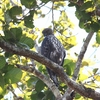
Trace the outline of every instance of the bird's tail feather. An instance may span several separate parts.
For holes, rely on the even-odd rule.
[[[48,68],[47,67],[48,74],[49,72],[50,77],[57,87],[59,86],[57,75],[52,71]]]

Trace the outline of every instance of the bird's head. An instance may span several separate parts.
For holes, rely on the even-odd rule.
[[[44,36],[53,35],[53,33],[52,29],[48,28],[45,28],[42,32]]]

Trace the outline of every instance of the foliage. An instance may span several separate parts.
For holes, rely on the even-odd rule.
[[[28,49],[30,49],[36,51],[35,45],[37,41],[39,45],[43,39],[43,37],[41,33],[42,28],[41,30],[40,28],[35,26],[34,21],[40,18],[45,19],[48,14],[48,13],[44,14],[41,9],[50,3],[51,5],[52,0],[19,0],[19,2],[16,1],[18,0],[1,0],[0,3],[0,39],[2,39],[2,40],[10,43],[21,48]],[[29,100],[34,98],[34,100],[55,100],[54,96],[52,93],[44,83],[36,77],[31,74],[27,72],[25,72],[20,69],[16,68],[16,64],[18,63],[19,64],[26,65],[32,62],[31,59],[19,56],[19,55],[12,54],[1,49],[0,50],[0,99],[3,100],[4,96],[10,92],[10,90],[13,94],[13,89],[14,91],[17,87],[21,92],[22,93],[16,94],[20,97],[24,98],[24,100]],[[50,23],[49,27],[54,26],[54,32],[57,37],[63,44],[66,50],[70,50],[72,47],[76,46],[77,42],[76,41],[77,39],[70,30],[74,28],[73,24],[68,17],[65,9],[67,5],[68,6],[70,7],[74,6],[76,7],[76,11],[75,13],[77,17],[79,20],[79,26],[84,29],[88,32],[93,31],[97,33],[96,36],[96,42],[99,47],[100,41],[100,28],[99,30],[100,24],[99,15],[96,13],[98,9],[99,7],[100,9],[100,4],[99,0],[84,0],[83,2],[79,2],[82,0],[71,2],[74,0],[69,0],[69,3],[64,1],[65,0],[57,2],[57,0],[53,0],[55,1],[53,5],[53,6],[45,8],[45,9],[49,9],[49,13],[55,11],[59,11],[60,14],[58,20],[54,20],[52,17],[52,21]],[[77,81],[80,82],[88,87],[94,88],[98,87],[96,83],[100,81],[100,76],[97,71],[100,69],[95,68],[87,74],[84,74],[84,66],[89,66],[90,62],[86,60],[87,61],[83,61],[79,76]],[[66,73],[71,77],[72,77],[74,71],[76,60],[76,59],[72,58],[67,58],[65,59],[63,67],[64,67]],[[36,66],[38,70],[45,74],[47,74],[45,67],[41,64],[37,62],[35,62],[37,66]],[[67,87],[65,84],[61,83],[59,88],[62,94],[63,93],[64,93]],[[75,96],[75,100],[83,100],[80,98],[82,98],[86,99],[77,93]],[[56,16],[55,12],[53,16]]]

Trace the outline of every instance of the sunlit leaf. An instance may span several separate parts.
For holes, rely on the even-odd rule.
[[[91,73],[87,73],[83,72],[83,68],[80,69],[79,77],[79,81],[83,81],[87,79],[88,79],[88,78],[90,74]]]
[[[89,66],[89,65],[88,61],[83,61],[81,66],[84,67],[85,66]]]
[[[3,92],[3,88],[0,87],[0,96]]]
[[[31,92],[32,91],[27,91],[24,96],[24,100],[30,100],[31,96],[30,98]]]
[[[11,85],[13,86],[12,87],[15,89],[18,87],[16,83]]]
[[[95,80],[100,81],[100,75],[96,75],[94,76]]]
[[[100,43],[100,31],[98,31],[96,35],[96,41],[99,45]]]

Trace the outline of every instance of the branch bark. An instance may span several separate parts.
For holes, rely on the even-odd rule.
[[[50,80],[44,75],[35,68],[35,66],[25,66],[17,64],[16,65],[17,67],[23,70],[33,74],[45,83],[50,89],[56,98],[58,100],[60,98],[61,100],[62,97],[59,90],[54,83]]]
[[[62,81],[63,82],[71,88],[79,93],[84,96],[90,98],[97,100],[99,100],[100,98],[100,93],[99,93],[94,90],[90,88],[87,88],[82,85],[77,83],[73,80],[70,79],[66,73],[65,73],[63,68],[55,63],[51,61],[45,57],[35,52],[29,51],[31,50],[23,49],[22,49],[18,47],[12,45],[1,40],[0,41],[0,47],[5,50],[12,53],[23,56],[28,57],[37,61],[40,62],[40,63],[45,65],[49,67],[47,68],[49,68],[54,71],[55,71],[56,75],[57,73],[59,77]]]
[[[83,46],[82,47],[79,55],[77,60],[76,65],[72,79],[75,81],[77,79],[81,65],[83,57],[84,57],[86,51],[90,41],[94,33],[95,32],[90,32],[87,36],[85,41],[84,42]],[[69,87],[68,87],[64,95],[64,98],[69,98],[67,97],[71,95],[70,94],[74,91]]]
[[[95,32],[90,32],[87,36],[85,41],[84,42],[84,43],[81,49],[80,53],[78,57],[78,59],[76,63],[76,67],[74,71],[73,78],[71,79],[76,80],[77,79],[81,65],[83,57],[84,57],[86,51],[90,41],[94,33]]]

